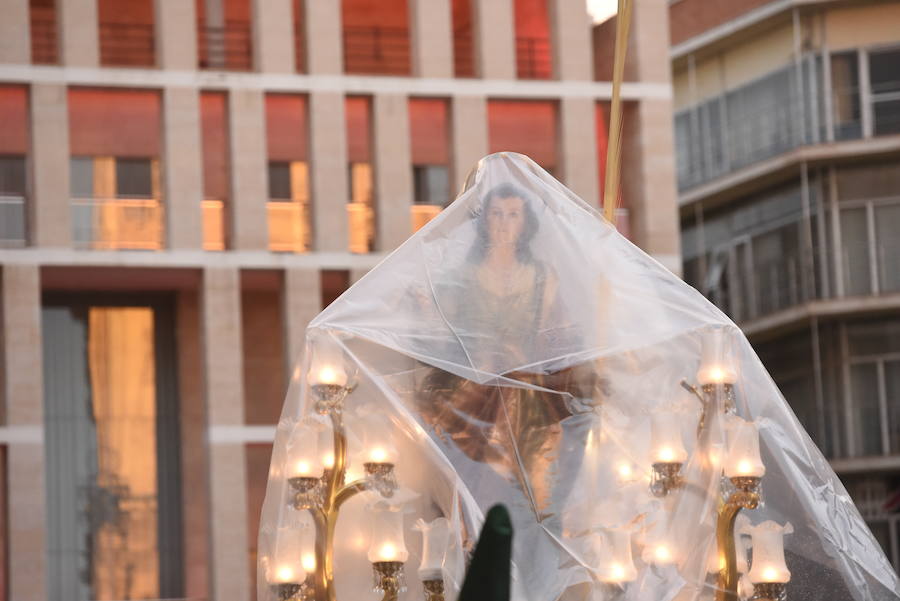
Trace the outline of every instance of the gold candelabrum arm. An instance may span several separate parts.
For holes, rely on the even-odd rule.
[[[756,490],[759,482],[758,478],[748,478],[742,479],[734,478],[739,481],[734,483],[738,490],[730,495],[728,499],[720,505],[718,512],[717,527],[717,548],[721,562],[715,601],[738,601],[738,589],[739,579],[737,567],[737,542],[734,531],[735,523],[738,515],[742,509],[755,509],[759,502],[759,495]]]

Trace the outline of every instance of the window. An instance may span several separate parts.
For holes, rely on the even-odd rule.
[[[92,157],[72,157],[70,164],[70,188],[72,197],[82,199],[93,198],[94,194],[94,166]]]
[[[287,201],[291,199],[291,181],[290,164],[286,162],[270,162],[268,170],[269,184],[269,200]]]
[[[413,167],[414,172],[415,204],[444,206],[450,199],[448,167],[440,165],[417,165]]]
[[[869,53],[869,70],[874,120],[874,135],[880,135],[900,133],[900,47],[890,50],[874,51]]]
[[[153,177],[151,159],[116,159],[115,163],[116,177],[116,198],[154,198]]]
[[[0,246],[7,245],[17,246],[25,243],[26,236],[25,227],[25,209],[26,181],[25,158],[21,156],[0,156]]]
[[[852,139],[860,137],[862,133],[861,118],[861,107],[859,91],[858,56],[857,51],[851,51],[831,55],[831,64],[832,110],[834,126],[834,136],[836,140]]]

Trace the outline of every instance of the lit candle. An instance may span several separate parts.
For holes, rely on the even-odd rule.
[[[793,533],[793,526],[789,523],[783,526],[771,521],[765,521],[758,525],[743,528],[742,533],[750,534],[752,541],[753,556],[751,569],[748,574],[749,580],[755,584],[766,583],[787,583],[790,579],[791,574],[786,565],[784,554],[784,548],[783,535]]]
[[[759,436],[755,423],[734,416],[728,423],[728,439],[729,443],[728,458],[725,464],[725,474],[727,478],[744,477],[750,477],[761,478],[765,473],[765,467],[760,457]]]
[[[391,432],[393,428],[392,422],[385,416],[381,414],[373,414],[366,420],[364,435],[365,462],[381,464],[392,464],[396,462],[397,451],[393,444]]]
[[[321,477],[323,472],[321,463],[319,461],[318,438],[319,434],[315,428],[307,422],[300,422],[294,426],[287,444],[287,458],[286,473],[288,478],[299,477],[309,477],[316,478]]]
[[[302,527],[283,526],[278,528],[276,535],[274,549],[271,560],[267,562],[266,577],[270,584],[298,584],[304,582],[306,575],[300,559],[302,544],[301,540],[302,534]]]
[[[348,378],[345,367],[343,352],[336,342],[326,337],[316,339],[310,350],[311,356],[310,366],[308,372],[308,380],[311,385],[325,385],[346,386]]]
[[[638,576],[632,559],[631,536],[629,531],[618,529],[608,530],[605,539],[606,543],[601,551],[602,558],[599,576],[600,580],[607,583],[615,583],[619,584],[633,581]]]
[[[651,418],[652,463],[683,463],[687,458],[687,452],[682,441],[680,415],[673,411],[656,411]]]
[[[415,529],[421,531],[423,536],[422,561],[417,573],[421,581],[443,579],[443,563],[450,536],[450,527],[449,522],[446,518],[442,517],[436,519],[429,523],[421,519],[416,522]]]
[[[737,379],[737,372],[731,361],[728,351],[727,331],[723,328],[715,328],[705,334],[702,340],[702,347],[701,364],[697,378],[698,382],[701,386],[709,384],[734,384]]]
[[[405,562],[409,556],[405,544],[403,530],[403,513],[400,507],[392,507],[381,503],[377,503],[370,507],[370,511],[372,522],[372,534],[367,556],[369,561],[373,563],[380,562]]]

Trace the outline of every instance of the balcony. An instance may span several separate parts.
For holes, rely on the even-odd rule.
[[[252,43],[250,23],[245,21],[228,21],[223,27],[208,26],[201,22],[198,26],[198,52],[199,68],[204,69],[238,71],[248,71],[252,69]]]
[[[154,28],[153,24],[123,23],[108,23],[99,24],[100,48],[100,56],[101,64],[109,66],[136,67],[152,67],[155,63],[155,53]]]
[[[454,32],[453,41],[454,63],[454,73],[456,78],[470,78],[475,77],[474,55],[473,40],[471,28],[458,30]]]
[[[164,208],[161,200],[142,198],[77,198],[72,200],[73,245],[77,248],[101,250],[161,250],[164,245]]]
[[[306,203],[291,201],[272,200],[267,203],[269,242],[269,249],[274,252],[284,252],[301,253],[311,251],[311,232],[309,220],[309,209]]]
[[[14,196],[0,195],[0,248],[19,247],[26,246],[26,233],[25,198],[21,196]]]
[[[552,79],[551,43],[548,37],[516,37],[516,57],[517,75],[519,79]]]
[[[35,64],[58,64],[57,25],[55,19],[47,18],[32,18],[30,25],[32,62]]]
[[[406,76],[410,74],[410,48],[408,30],[404,28],[380,27],[345,27],[343,31],[343,43],[345,72],[355,74],[394,75]]]

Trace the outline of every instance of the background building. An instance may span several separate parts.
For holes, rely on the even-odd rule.
[[[796,2],[679,0],[670,5],[677,173],[685,279],[727,312],[745,331],[808,433],[827,456],[896,568],[900,570],[900,221],[900,2],[840,1]]]
[[[582,0],[0,0],[0,394],[0,598],[17,601],[152,598],[249,600],[254,594],[256,533],[274,431],[290,370],[309,319],[449,201],[475,162],[490,151],[513,150],[528,154],[595,206],[603,173],[609,56],[593,61],[591,26]],[[624,89],[630,119],[624,142],[628,164],[618,224],[632,239],[676,272],[680,267],[668,47],[667,2],[645,0],[638,4],[629,83]],[[593,42],[609,46],[611,32],[597,29]]]

